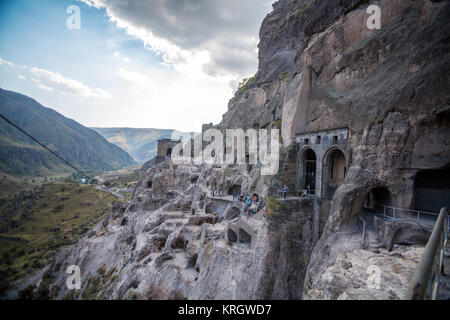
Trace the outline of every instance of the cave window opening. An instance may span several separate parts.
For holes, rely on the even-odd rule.
[[[152,181],[151,180],[147,182],[147,188],[151,189],[152,187]]]
[[[307,145],[309,144],[309,139],[304,139],[304,144]]]
[[[333,145],[337,145],[338,143],[338,136],[333,136]]]
[[[316,144],[321,144],[321,136],[317,136],[316,140]]]

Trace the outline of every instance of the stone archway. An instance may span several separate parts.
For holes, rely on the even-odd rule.
[[[322,171],[323,175],[323,184],[322,182],[323,189],[322,196],[326,197],[331,200],[336,190],[343,182],[346,176],[347,170],[347,161],[345,155],[343,151],[337,148],[331,148],[327,153],[324,158]]]

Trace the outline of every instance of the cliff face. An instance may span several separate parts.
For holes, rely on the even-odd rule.
[[[258,73],[241,88],[230,102],[219,128],[255,128],[280,126],[284,145],[279,174],[273,177],[260,177],[260,168],[255,165],[249,173],[244,167],[178,166],[166,162],[151,168],[138,183],[132,201],[114,210],[108,219],[77,245],[61,253],[46,275],[53,279],[57,299],[67,295],[80,298],[96,297],[157,299],[174,298],[203,299],[296,299],[401,298],[421,253],[421,248],[398,246],[391,252],[370,233],[369,250],[361,249],[361,234],[353,231],[365,197],[375,187],[383,187],[389,191],[396,207],[414,208],[416,175],[429,169],[444,170],[450,163],[450,107],[449,103],[450,47],[450,7],[448,1],[410,0],[383,0],[375,2],[382,8],[382,30],[369,30],[366,26],[368,1],[345,0],[303,1],[280,0],[274,4],[274,11],[266,17],[261,28]],[[312,197],[289,202],[268,197],[270,187],[277,187],[298,171],[297,133],[321,131],[334,128],[348,128],[347,169],[345,178],[331,199]],[[209,188],[222,189],[225,195],[236,186],[249,195],[255,193],[267,200],[266,207],[251,217],[235,215],[243,208],[232,201],[209,197]],[[72,263],[81,266],[83,286],[79,293],[65,289],[65,268]],[[372,264],[381,269],[383,276],[380,289],[367,289],[366,270]],[[406,240],[394,235],[390,244],[408,244]]]
[[[259,71],[248,83],[244,90],[240,90],[230,102],[229,109],[220,125],[224,127],[242,126],[246,128],[258,125],[262,127],[282,117],[282,135],[285,146],[290,146],[296,133],[348,126],[353,131],[361,135],[367,125],[381,122],[391,112],[401,112],[414,127],[417,115],[424,114],[431,117],[446,114],[448,80],[448,2],[398,0],[377,2],[381,9],[382,30],[369,30],[365,24],[369,16],[366,12],[369,1],[279,1],[274,4],[274,10],[263,22],[260,33]]]
[[[346,177],[330,203],[329,217],[324,232],[314,250],[306,272],[305,298],[335,298],[352,296],[345,289],[353,287],[351,283],[321,276],[335,272],[338,263],[349,252],[358,247],[340,243],[338,231],[353,223],[367,194],[376,187],[383,187],[390,191],[393,205],[404,208],[415,208],[417,180],[418,173],[434,170],[443,176],[448,175],[450,130],[449,80],[450,70],[450,10],[449,1],[412,1],[406,0],[372,1],[286,1],[275,2],[273,12],[266,17],[260,31],[259,69],[257,74],[247,82],[230,102],[219,128],[250,128],[279,126],[280,122],[285,153],[279,164],[294,163],[294,168],[281,165],[279,174],[271,180],[271,186],[279,188],[284,183],[291,183],[288,177],[301,169],[299,147],[294,141],[297,134],[315,132],[336,128],[348,128],[349,134]],[[370,15],[365,11],[370,4],[377,4],[381,9],[381,30],[369,30],[365,24]],[[443,182],[428,180],[436,185]],[[400,290],[394,296],[401,297]]]

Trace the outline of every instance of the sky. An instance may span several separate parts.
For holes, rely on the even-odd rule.
[[[273,0],[47,0],[0,0],[0,87],[30,96],[42,104],[88,127],[125,127],[175,129],[183,131],[200,131],[203,123],[219,123],[227,109],[228,100],[232,97],[240,80],[256,73],[258,63],[257,56],[258,32],[263,19],[271,10]]]

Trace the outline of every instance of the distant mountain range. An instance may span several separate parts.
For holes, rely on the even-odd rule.
[[[85,127],[73,120],[67,118],[52,109],[43,106],[33,99],[21,94],[6,90],[0,89],[0,113],[6,117],[74,165],[86,171],[103,171],[116,169],[136,163],[128,153],[115,145],[110,143],[96,131]],[[0,118],[0,171],[17,176],[45,176],[65,173],[74,171],[65,165],[58,159],[8,123]]]
[[[151,159],[156,156],[157,150],[157,140],[165,138],[178,138],[181,136],[189,134],[184,132],[170,129],[137,128],[91,128],[99,133],[110,142],[118,146],[129,153],[136,161],[142,163]]]

